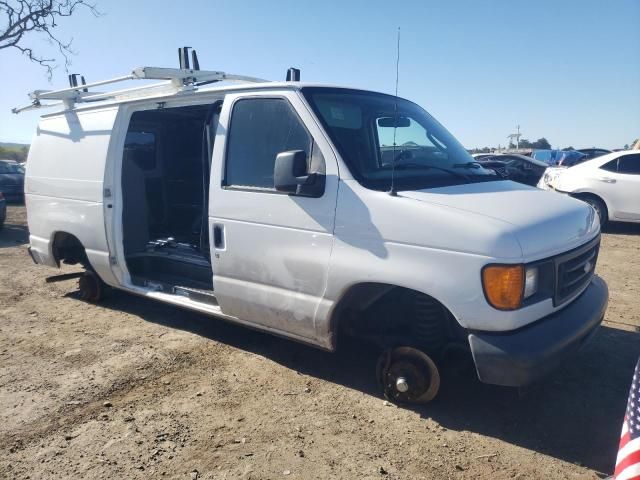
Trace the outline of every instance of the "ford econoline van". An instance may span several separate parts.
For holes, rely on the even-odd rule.
[[[98,301],[105,288],[110,287],[224,319],[332,351],[344,334],[378,345],[382,353],[376,374],[386,397],[397,402],[427,402],[438,392],[440,367],[462,351],[472,359],[480,381],[505,386],[524,386],[554,368],[592,336],[603,319],[609,294],[606,285],[594,272],[601,241],[598,215],[585,202],[509,181],[480,166],[447,130],[421,107],[401,97],[363,90],[297,82],[295,71],[287,82],[270,82],[200,70],[141,68],[125,78],[167,79],[160,85],[107,93],[92,93],[93,87],[111,82],[78,85],[56,92],[34,91],[32,107],[42,107],[45,100],[63,100],[56,111],[42,116],[30,149],[25,187],[32,259],[41,265],[79,264],[87,271],[80,279],[80,293],[88,301]]]

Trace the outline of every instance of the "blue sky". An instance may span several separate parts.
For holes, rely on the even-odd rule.
[[[83,73],[89,81],[121,76],[137,65],[177,66],[177,46],[196,46],[202,68],[282,80],[289,65],[301,68],[303,80],[394,92],[396,31],[401,26],[400,95],[422,105],[443,124],[468,148],[502,144],[519,123],[525,138],[533,140],[545,135],[554,147],[620,147],[640,136],[640,0],[553,0],[347,1],[235,1],[95,0],[103,15],[97,18],[85,11],[61,22],[58,34],[64,39],[73,38],[74,57],[71,71]],[[39,113],[10,114],[11,107],[28,103],[27,92],[38,88],[66,87],[66,73],[61,65],[49,85],[44,69],[32,64],[16,50],[0,49],[0,67],[3,77],[0,93],[0,141],[30,142]],[[33,37],[28,42],[45,54],[53,51],[43,38]]]

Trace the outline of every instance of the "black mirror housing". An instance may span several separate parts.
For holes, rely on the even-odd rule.
[[[319,197],[324,191],[324,175],[316,173],[309,174],[307,164],[307,155],[305,151],[301,150],[294,150],[279,153],[276,157],[274,168],[274,186],[277,191],[292,194],[304,196]]]

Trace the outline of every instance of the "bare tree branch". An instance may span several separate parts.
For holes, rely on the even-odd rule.
[[[7,48],[16,48],[31,61],[45,67],[50,80],[56,64],[56,59],[44,57],[38,54],[30,47],[24,45],[25,37],[37,34],[43,34],[50,44],[56,47],[64,60],[65,71],[71,64],[70,57],[75,54],[71,47],[73,39],[66,41],[59,38],[54,31],[58,25],[57,19],[72,16],[77,10],[83,8],[88,9],[95,17],[100,15],[95,5],[85,0],[0,0],[0,50]]]

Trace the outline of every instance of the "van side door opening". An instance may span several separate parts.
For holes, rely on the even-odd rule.
[[[139,111],[132,114],[125,140],[121,174],[122,198],[122,234],[125,259],[133,284],[147,287],[150,283],[168,293],[178,293],[176,287],[212,291],[213,287],[213,275],[210,258],[207,222],[208,190],[211,156],[221,102],[212,104]]]

